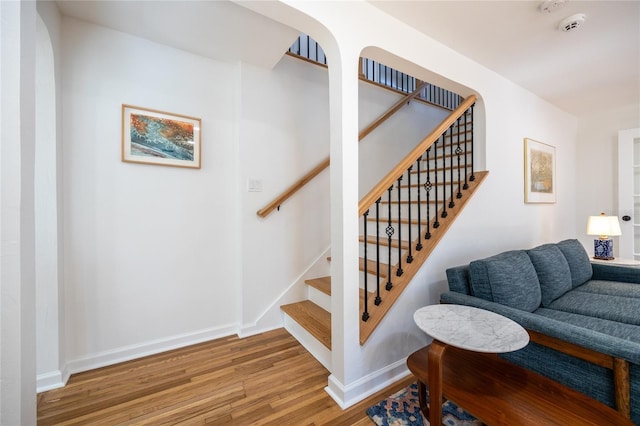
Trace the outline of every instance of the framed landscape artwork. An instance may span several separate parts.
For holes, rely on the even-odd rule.
[[[201,168],[201,120],[198,118],[122,104],[122,161],[127,162],[152,164],[192,168]]]
[[[524,179],[525,185],[525,203],[556,203],[556,184],[555,161],[555,147],[525,137],[524,142],[524,159],[525,175]]]

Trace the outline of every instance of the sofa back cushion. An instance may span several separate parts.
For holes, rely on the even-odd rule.
[[[571,273],[568,262],[556,244],[545,244],[532,249],[526,250],[536,271],[539,280],[541,292],[541,302],[543,307],[547,307],[555,300],[564,294],[572,288],[572,282]]]
[[[557,246],[565,257],[569,266],[571,273],[572,287],[575,288],[592,279],[593,271],[588,254],[580,242],[576,239],[568,239],[557,243]]]
[[[540,306],[541,300],[541,293],[539,281],[534,267],[527,253],[523,250],[515,250],[501,253],[491,257],[474,261],[469,264],[472,291],[475,296],[515,308],[532,312]]]

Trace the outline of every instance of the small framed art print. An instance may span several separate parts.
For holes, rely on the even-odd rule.
[[[122,161],[126,162],[152,164],[192,168],[201,168],[201,119],[177,114],[122,104]]]

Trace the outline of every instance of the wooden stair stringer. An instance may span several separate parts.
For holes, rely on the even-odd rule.
[[[367,321],[360,321],[360,344],[363,345],[368,339],[378,326],[404,290],[412,280],[415,275],[446,233],[457,217],[477,190],[480,185],[488,175],[488,171],[475,172],[475,180],[469,182],[469,188],[463,191],[463,197],[459,199],[455,198],[455,206],[447,209],[448,214],[446,218],[439,218],[440,225],[437,229],[437,232],[432,231],[432,237],[427,240],[422,240],[423,250],[413,252],[414,259],[412,263],[403,262],[402,266],[403,272],[402,276],[397,277],[396,274],[398,267],[394,266],[392,270],[392,276],[394,276],[394,281],[393,287],[390,291],[384,290],[385,296],[380,304],[376,306],[372,300],[367,304],[370,317]]]

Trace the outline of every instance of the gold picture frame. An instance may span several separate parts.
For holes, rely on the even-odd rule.
[[[201,169],[201,119],[189,116],[122,104],[122,162],[151,164]]]
[[[556,203],[556,162],[555,147],[550,145],[527,138],[524,138],[524,199],[525,203]]]

